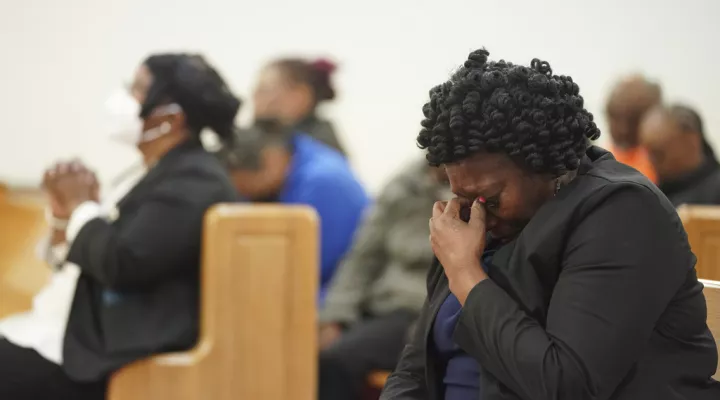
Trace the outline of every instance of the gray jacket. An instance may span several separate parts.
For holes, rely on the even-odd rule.
[[[447,185],[439,183],[430,177],[427,162],[423,159],[409,165],[385,186],[379,197],[356,234],[352,248],[338,268],[333,279],[320,316],[321,322],[351,323],[361,318],[362,314],[381,315],[397,310],[407,310],[419,312],[426,296],[426,275],[433,258],[429,242],[429,220],[434,202],[451,196]]]

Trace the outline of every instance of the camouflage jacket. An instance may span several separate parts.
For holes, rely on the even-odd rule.
[[[419,312],[426,296],[426,275],[433,257],[429,242],[429,220],[434,202],[451,196],[448,186],[431,177],[427,162],[423,159],[409,165],[385,186],[357,232],[351,249],[337,269],[320,315],[321,322],[351,323],[361,318],[363,314],[381,315],[400,309]]]

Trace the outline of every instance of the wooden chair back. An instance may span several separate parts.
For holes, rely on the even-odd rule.
[[[681,206],[678,211],[688,236],[691,247],[697,258],[696,270],[698,278],[709,280],[720,281],[720,207],[716,206]]]
[[[313,210],[305,206],[245,205],[219,205],[210,210],[205,217],[203,240],[201,298],[201,334],[196,347],[188,352],[155,356],[122,369],[111,380],[108,395],[110,400],[229,400],[242,399],[265,400],[315,400],[317,384],[317,340],[318,232],[317,217]]]

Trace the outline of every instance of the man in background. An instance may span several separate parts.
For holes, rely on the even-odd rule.
[[[655,106],[646,116],[642,122],[640,131],[641,145],[647,149],[650,160],[658,176],[658,186],[676,207],[683,204],[720,204],[720,168],[713,149],[706,139],[701,118],[695,110],[683,105]]]
[[[657,182],[656,174],[645,150],[640,146],[639,131],[639,126],[644,115],[652,108],[662,102],[662,92],[659,85],[649,81],[641,75],[633,75],[620,80],[613,89],[607,104],[606,109],[612,143],[609,149],[617,160],[638,170],[652,181]]]

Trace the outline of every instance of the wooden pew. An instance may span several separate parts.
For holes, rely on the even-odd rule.
[[[15,196],[13,191],[6,188],[0,188],[0,318],[16,312],[25,311],[31,307],[32,298],[46,282],[51,272],[49,267],[37,256],[36,247],[41,237],[47,230],[44,214],[44,205],[36,200],[31,200],[24,196]]]
[[[707,324],[713,334],[715,340],[718,348],[720,350],[720,281],[701,280],[705,287],[703,291],[706,299],[707,307]],[[720,380],[720,364],[714,376],[715,380]]]
[[[314,400],[316,396],[317,376],[317,339],[318,231],[316,214],[310,208],[255,205],[218,205],[206,214],[203,238],[201,309],[201,335],[195,348],[185,353],[160,355],[124,368],[111,379],[108,395],[110,400],[227,400],[234,399],[271,400]]]
[[[720,207],[716,206],[698,206],[681,206],[678,211],[688,236],[691,247],[698,259],[696,267],[698,277],[702,279],[720,281]]]

